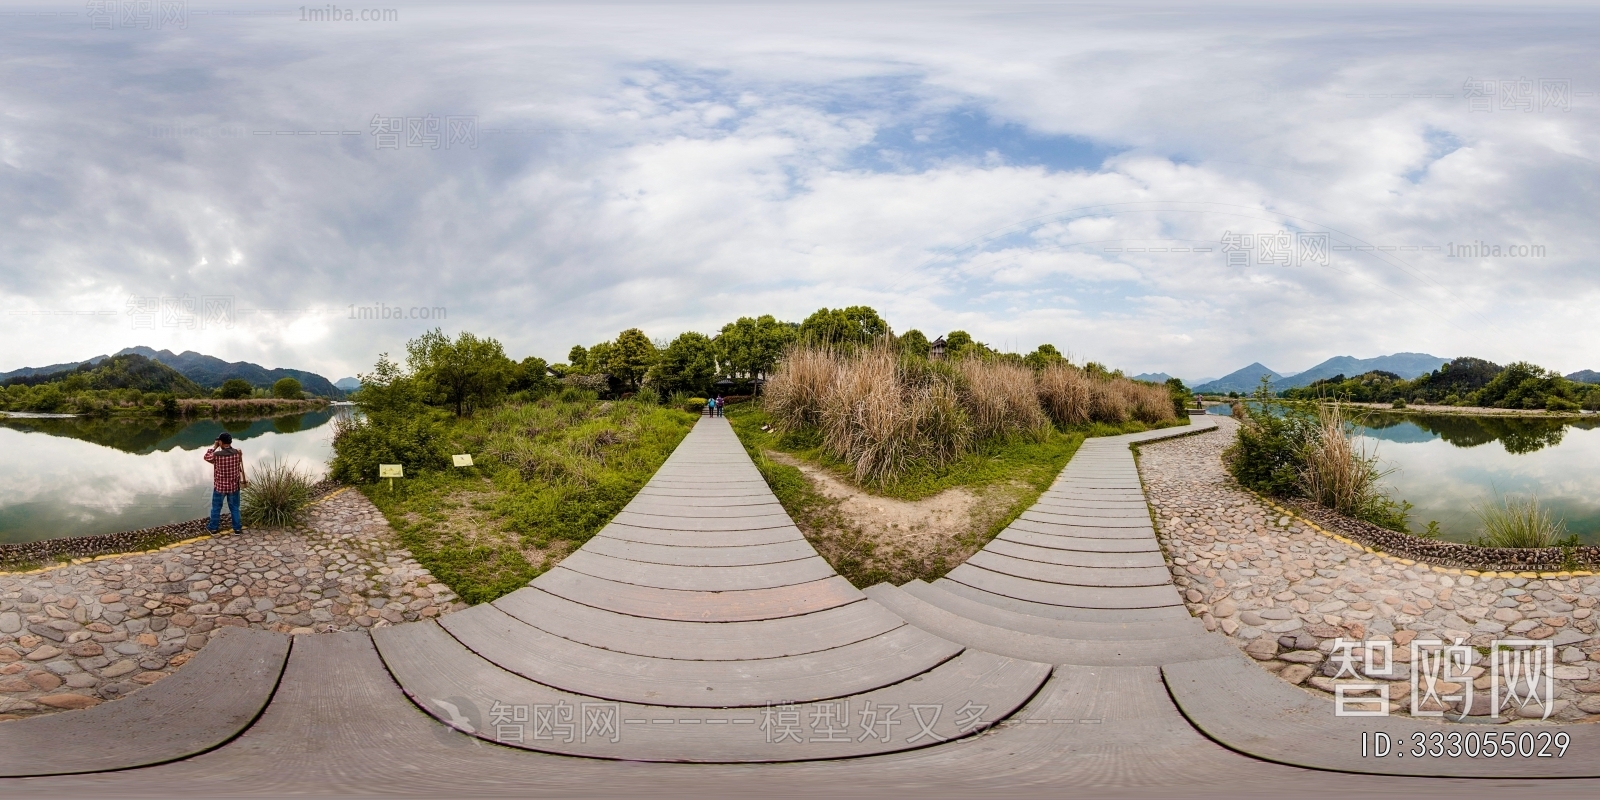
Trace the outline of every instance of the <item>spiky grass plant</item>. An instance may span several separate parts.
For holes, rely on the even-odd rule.
[[[1040,405],[1039,392],[1033,371],[1024,365],[977,358],[966,358],[958,364],[963,383],[962,399],[972,423],[973,435],[982,438],[1028,435],[1036,438],[1045,434],[1050,422]]]
[[[297,523],[310,501],[311,479],[296,466],[275,458],[248,471],[249,485],[241,490],[241,516],[248,525],[266,527],[288,527]]]
[[[1542,508],[1536,496],[1525,498],[1509,496],[1500,498],[1496,502],[1473,504],[1472,510],[1485,530],[1477,542],[1485,546],[1508,548],[1542,548],[1560,545],[1568,536],[1564,519],[1553,520],[1548,510]]]
[[[1090,379],[1080,370],[1065,364],[1052,364],[1038,375],[1038,395],[1043,406],[1053,421],[1062,426],[1084,425],[1092,421]]]

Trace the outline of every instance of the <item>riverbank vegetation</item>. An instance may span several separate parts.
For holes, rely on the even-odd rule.
[[[296,379],[284,377],[269,387],[254,386],[239,378],[228,379],[209,391],[169,366],[131,352],[58,372],[8,378],[0,388],[0,411],[73,414],[93,416],[164,416],[180,417],[278,414],[326,406],[328,399],[307,397]]]
[[[1600,409],[1600,385],[1572,381],[1555,372],[1527,362],[1519,362],[1503,366],[1482,359],[1464,357],[1453,360],[1439,369],[1408,381],[1391,372],[1375,371],[1352,377],[1339,375],[1282,392],[1282,398],[1294,400],[1338,400],[1346,402],[1396,404],[1400,407],[1427,404],[1449,406],[1536,410],[1563,413]]]
[[[1363,438],[1354,433],[1343,408],[1337,403],[1307,407],[1274,403],[1264,386],[1246,413],[1243,405],[1234,405],[1235,415],[1243,418],[1236,442],[1224,451],[1224,462],[1231,475],[1244,486],[1273,498],[1304,498],[1344,515],[1399,532],[1408,532],[1410,505],[1392,498],[1382,490],[1381,482],[1386,473],[1380,469],[1376,455],[1367,449]]]
[[[1552,519],[1548,510],[1541,507],[1537,497],[1523,497],[1508,496],[1472,506],[1473,513],[1479,520],[1484,532],[1473,543],[1488,547],[1517,548],[1574,547],[1579,544],[1578,536],[1567,533],[1564,521]]]

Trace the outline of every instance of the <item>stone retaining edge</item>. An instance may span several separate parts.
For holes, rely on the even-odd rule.
[[[32,574],[56,569],[62,566],[113,557],[159,552],[211,537],[208,528],[209,518],[201,518],[136,530],[79,537],[65,537],[31,542],[0,544],[0,571],[0,575]],[[348,488],[331,479],[325,479],[313,485],[311,490],[312,504],[323,502]],[[14,568],[42,562],[44,566],[21,570]]]

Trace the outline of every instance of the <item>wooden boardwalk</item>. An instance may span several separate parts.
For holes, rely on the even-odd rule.
[[[1053,798],[1096,790],[1134,796],[1438,794],[1524,786],[1526,777],[1593,778],[1599,737],[1592,726],[1566,726],[1572,742],[1564,759],[1376,759],[1360,756],[1360,733],[1381,730],[1396,738],[1441,728],[1407,719],[1341,719],[1259,668],[1185,614],[1154,537],[1129,445],[1205,427],[1090,440],[1041,500],[975,557],[940,581],[856,590],[826,567],[779,507],[723,419],[705,419],[618,519],[562,565],[500,601],[435,621],[339,635],[223,637],[180,674],[133,698],[86,711],[0,724],[0,790],[13,794],[151,796],[338,795],[806,794],[857,796],[1012,794]],[[1561,788],[1593,791],[1600,782],[1575,779]]]

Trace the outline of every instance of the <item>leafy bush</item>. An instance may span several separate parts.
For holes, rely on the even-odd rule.
[[[249,485],[241,490],[241,516],[246,523],[253,526],[286,527],[295,524],[310,501],[311,479],[297,468],[275,458],[271,462],[251,468],[248,473]]]
[[[247,381],[237,378],[232,378],[223,382],[221,386],[215,391],[215,397],[223,399],[239,399],[251,396],[253,388]]]
[[[1549,395],[1545,401],[1545,407],[1548,412],[1575,412],[1581,410],[1580,404],[1557,395]]]
[[[281,399],[301,399],[303,395],[303,389],[299,381],[292,377],[284,377],[274,383],[271,390],[273,397]]]
[[[408,474],[421,470],[442,468],[451,464],[440,429],[427,412],[411,416],[403,416],[390,414],[339,418],[334,423],[333,447],[335,455],[330,465],[330,476],[345,483],[358,484],[376,482],[379,464],[401,464]]]

